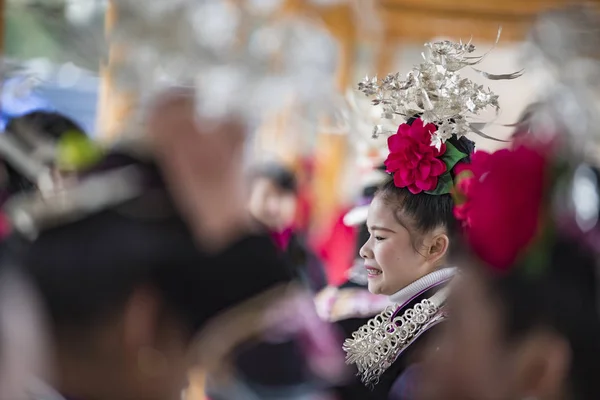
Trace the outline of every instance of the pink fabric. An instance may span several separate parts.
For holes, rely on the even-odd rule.
[[[2,240],[7,237],[10,233],[11,229],[10,228],[10,223],[7,217],[2,213],[0,213],[0,240]]]
[[[276,245],[280,250],[285,251],[287,248],[290,242],[293,233],[292,228],[288,228],[281,232],[271,232],[271,237]]]

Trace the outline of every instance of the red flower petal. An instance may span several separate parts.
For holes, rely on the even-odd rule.
[[[438,179],[437,177],[433,177],[431,176],[424,180],[416,180],[415,185],[420,189],[426,191],[430,191],[435,189],[437,185]]]
[[[432,158],[431,161],[431,175],[434,176],[438,176],[442,174],[447,171],[446,170],[447,168],[445,163],[444,163],[440,160],[436,158]]]
[[[431,165],[430,161],[427,161],[427,160],[420,163],[417,168],[417,176],[418,178],[423,180],[427,178],[430,175],[431,171]]]
[[[413,194],[418,194],[422,192],[423,190],[418,187],[414,184],[412,184],[407,186],[408,190]]]

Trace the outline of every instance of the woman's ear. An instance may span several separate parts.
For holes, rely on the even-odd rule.
[[[563,385],[568,374],[571,357],[571,350],[567,341],[555,333],[542,330],[537,330],[527,336],[517,348],[515,354],[517,358],[515,373],[517,378],[516,387],[520,394],[534,398],[550,398],[565,389]]]
[[[427,244],[427,250],[426,255],[429,262],[436,265],[443,259],[447,252],[449,247],[449,239],[446,233],[436,232],[430,239]]]

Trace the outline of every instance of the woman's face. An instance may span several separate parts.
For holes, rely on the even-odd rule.
[[[389,204],[377,195],[370,205],[367,221],[370,237],[360,250],[360,255],[364,260],[364,264],[368,274],[368,287],[370,292],[377,294],[391,295],[430,272],[431,268],[426,258],[415,250],[411,236],[407,228],[408,224],[401,224],[403,218],[408,221],[407,217],[396,211],[394,206]]]
[[[292,225],[294,220],[297,206],[297,200],[294,193],[284,191],[277,187],[271,180],[264,178],[259,178],[254,182],[251,193],[249,208],[254,217],[266,225],[271,229],[278,231],[288,228]]]

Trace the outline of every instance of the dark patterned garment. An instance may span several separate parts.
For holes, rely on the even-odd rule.
[[[363,281],[361,271],[366,271],[362,263],[357,263],[350,271],[350,279],[339,287],[328,287],[319,292],[315,299],[318,314],[321,318],[334,324],[338,327],[343,337],[340,347],[344,340],[351,337],[352,333],[364,325],[373,317],[392,304],[387,296],[375,295],[369,292],[366,286],[366,277]],[[362,384],[359,377],[353,376],[348,380],[334,389],[339,400],[363,400],[376,399],[371,390]]]
[[[455,273],[455,268],[446,268],[427,275],[390,297],[394,304],[355,331],[344,344],[347,362],[356,365],[357,373],[365,387],[369,389],[369,397],[362,397],[369,399],[402,399],[406,400],[412,398],[415,367],[419,360],[421,352],[427,344],[428,337],[434,328],[448,317],[444,306],[448,291],[447,284]]]

